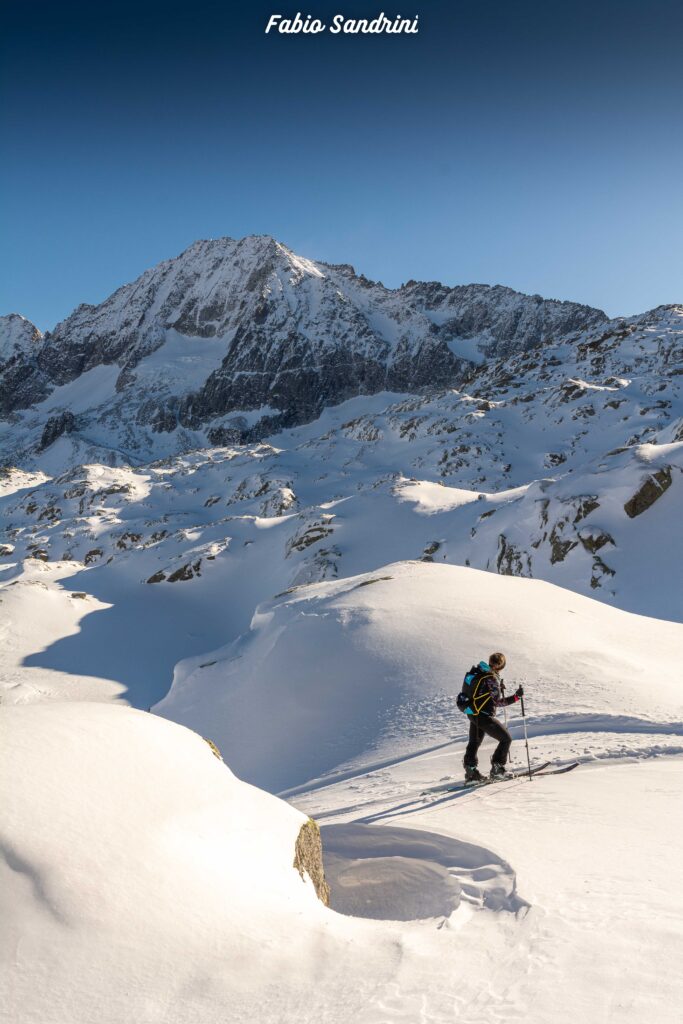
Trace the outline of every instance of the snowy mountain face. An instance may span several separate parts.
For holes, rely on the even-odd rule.
[[[42,336],[39,330],[25,318],[17,314],[11,314],[6,316],[0,316],[0,374],[10,376],[12,367],[25,367],[30,364],[32,356],[37,353]]]
[[[682,620],[681,590],[671,584],[670,566],[683,552],[679,508],[683,462],[683,413],[680,384],[683,361],[683,309],[667,306],[646,315],[593,328],[567,341],[480,365],[462,388],[401,395],[382,393],[331,408],[311,424],[272,435],[267,443],[204,449],[142,465],[132,464],[125,454],[90,445],[79,433],[47,439],[44,452],[27,460],[28,469],[4,469],[0,549],[7,571],[14,577],[29,559],[107,574],[119,569],[146,589],[215,576],[251,593],[254,602],[237,616],[242,629],[258,602],[294,585],[360,573],[395,560],[421,558],[547,580],[627,609]]]
[[[261,438],[273,429],[313,420],[325,408],[357,395],[457,384],[481,359],[528,350],[607,319],[600,311],[573,303],[544,300],[505,288],[474,285],[461,288],[411,282],[395,291],[356,275],[351,266],[331,266],[301,258],[268,236],[198,242],[176,258],[158,265],[96,307],[83,305],[7,368],[0,382],[0,416],[12,417],[13,451],[24,454],[32,447],[44,448],[61,433],[74,434],[146,459],[215,444]]]

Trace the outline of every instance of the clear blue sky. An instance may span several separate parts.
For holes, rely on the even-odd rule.
[[[456,2],[308,3],[183,1],[5,3],[1,13],[0,312],[20,311],[46,330],[82,302],[96,302],[158,261],[176,254],[197,238],[268,233],[310,258],[353,263],[356,269],[393,287],[413,277],[455,283],[486,282],[597,305],[613,315],[635,313],[664,302],[683,302],[683,4],[669,0],[559,0],[475,0]],[[321,15],[420,14],[418,37],[264,36],[268,15],[297,11]]]

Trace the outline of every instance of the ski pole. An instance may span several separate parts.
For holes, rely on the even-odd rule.
[[[507,706],[503,704],[504,721],[506,730],[508,729],[508,725]],[[501,685],[500,687],[502,696],[505,697],[505,684],[501,679]],[[511,751],[509,748],[507,756],[507,762],[512,763]]]
[[[532,780],[532,776],[530,762],[530,755],[529,750],[527,729],[524,702],[524,696],[520,697],[522,715],[523,719],[524,733],[527,757],[529,777],[530,782]]]

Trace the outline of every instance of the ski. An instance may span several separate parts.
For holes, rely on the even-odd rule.
[[[464,782],[464,788],[467,789],[494,784],[503,783],[508,781],[524,779],[526,777],[544,774],[548,774],[545,770],[550,767],[551,762],[547,761],[538,765],[532,766],[531,769],[527,768],[514,769],[510,771],[503,777],[488,777],[478,782]]]
[[[553,769],[547,771],[545,770],[539,773],[543,775],[555,775],[564,774],[569,772],[573,770],[579,766],[579,762],[573,762],[565,766],[559,768]]]
[[[470,782],[448,782],[425,790],[421,792],[420,796],[428,796],[442,792],[449,792],[498,782],[502,782],[520,778],[529,775],[529,768],[512,769],[505,777],[497,779],[486,778],[478,782],[474,781]],[[531,767],[531,776],[542,772],[550,766],[551,762],[547,761]]]
[[[454,792],[461,789],[471,789],[492,784],[515,780],[519,781],[529,777],[541,777],[555,775],[566,774],[579,766],[579,762],[574,762],[568,765],[558,768],[549,768],[551,762],[547,762],[539,766],[532,767],[530,774],[528,769],[519,770],[509,774],[505,777],[501,778],[487,778],[479,782],[466,782],[461,785],[456,785],[449,788],[448,792]]]
[[[547,761],[540,764],[532,766],[530,770],[532,775],[539,773],[550,767],[551,761]],[[515,778],[529,775],[529,767],[524,768],[512,769],[510,773]]]

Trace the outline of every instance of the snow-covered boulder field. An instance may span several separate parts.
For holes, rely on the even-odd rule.
[[[238,780],[198,734],[146,713],[106,704],[63,702],[1,709],[0,889],[3,909],[0,936],[5,1020],[35,1024],[83,1024],[87,1022],[214,1021],[213,1004],[245,1008],[228,1019],[254,1019],[251,999],[267,977],[288,970],[304,976],[312,959],[324,909],[305,870],[302,878],[294,865],[298,837],[308,818],[287,804]]]

